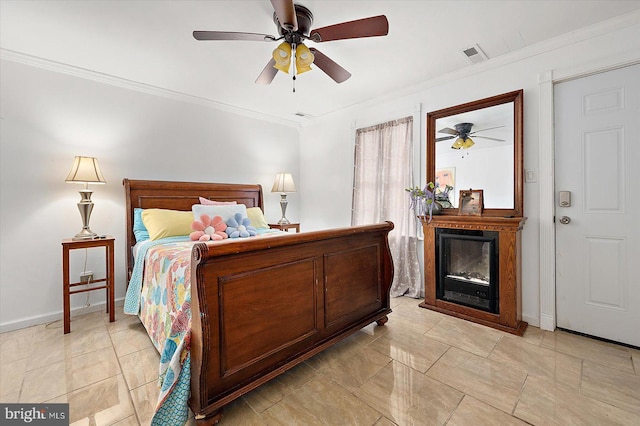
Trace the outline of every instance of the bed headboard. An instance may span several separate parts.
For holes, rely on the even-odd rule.
[[[133,258],[131,249],[136,242],[133,232],[133,218],[134,208],[157,208],[190,211],[193,204],[199,204],[199,196],[218,201],[236,201],[250,207],[259,207],[264,210],[262,190],[261,185],[181,182],[142,180],[132,180],[124,178],[123,183],[125,189],[126,207],[127,268],[129,275],[133,267]]]

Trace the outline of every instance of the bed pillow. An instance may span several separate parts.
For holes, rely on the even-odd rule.
[[[228,219],[226,223],[227,227],[225,231],[229,238],[246,238],[257,235],[257,230],[252,226],[248,217],[243,217],[241,213],[236,213],[233,217]]]
[[[240,213],[246,217],[246,207],[244,204],[222,205],[207,205],[197,204],[192,206],[192,221],[199,220],[202,215],[207,215],[210,217],[220,216],[225,222],[237,213]]]
[[[247,216],[250,220],[252,226],[257,229],[269,229],[269,225],[267,223],[262,211],[259,207],[252,207],[246,209]]]
[[[216,201],[208,199],[203,197],[199,197],[200,204],[205,205],[235,205],[238,203],[235,201],[231,201],[227,202],[221,201]]]
[[[192,212],[162,209],[145,209],[141,214],[143,222],[148,231],[151,240],[157,240],[161,238],[176,236],[188,236],[192,232],[191,225],[194,219]]]
[[[194,221],[191,228],[195,231],[190,234],[190,239],[194,241],[218,241],[229,237],[225,231],[227,226],[221,217],[217,216],[212,218],[206,215],[202,215],[199,221]]]
[[[144,241],[149,239],[149,233],[142,220],[142,215],[143,209],[139,208],[134,208],[134,213],[133,232],[137,243],[138,242]]]

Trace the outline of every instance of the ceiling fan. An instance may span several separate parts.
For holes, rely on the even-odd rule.
[[[318,43],[337,40],[388,35],[388,19],[382,15],[336,24],[311,30],[313,16],[310,10],[298,4],[294,4],[293,0],[271,0],[274,11],[273,19],[278,28],[279,37],[270,35],[242,32],[212,31],[193,31],[193,37],[198,41],[219,40],[263,41],[269,42],[284,40],[273,52],[272,57],[258,77],[255,83],[262,84],[271,84],[279,70],[288,74],[292,60],[295,64],[293,78],[295,84],[296,75],[311,70],[310,65],[313,63],[335,81],[340,84],[350,78],[351,74],[345,69],[315,48],[308,48],[304,43],[305,39]]]
[[[458,138],[451,146],[452,149],[467,149],[476,144],[470,137],[472,134],[476,138],[480,138],[503,142],[506,140],[496,138],[478,135],[476,134],[480,132],[505,127],[507,126],[499,126],[482,129],[472,132],[473,123],[459,123],[454,125],[454,129],[447,127],[438,131],[438,133],[443,133],[451,135],[434,139],[437,142]]]

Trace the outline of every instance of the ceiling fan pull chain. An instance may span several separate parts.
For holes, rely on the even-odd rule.
[[[296,56],[297,52],[296,51],[296,47],[297,47],[295,43],[291,43],[292,49],[292,71],[293,89],[293,93],[297,92],[296,91],[295,87],[296,77],[296,70],[297,72],[296,65]]]

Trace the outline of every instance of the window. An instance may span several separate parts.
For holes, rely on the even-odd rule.
[[[389,235],[390,247],[394,262],[394,279],[391,291],[392,297],[404,295],[419,298],[421,288],[419,264],[417,254],[417,224],[414,214],[409,208],[409,199],[405,190],[413,184],[413,116],[400,119],[356,130],[356,137],[354,163],[354,179],[352,213],[352,225],[377,223],[387,220],[394,222],[394,228]]]

